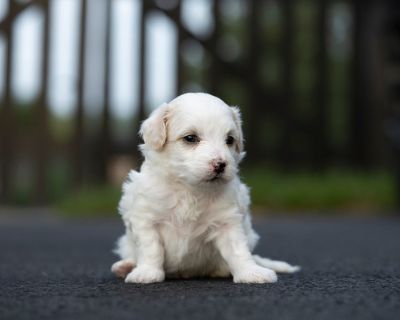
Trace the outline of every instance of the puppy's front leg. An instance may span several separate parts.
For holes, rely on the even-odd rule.
[[[216,238],[216,246],[227,263],[233,276],[234,283],[272,283],[277,281],[277,276],[274,271],[257,265],[253,259],[247,244],[247,240],[241,225],[232,225],[234,226],[225,227],[221,229]]]
[[[135,233],[137,241],[136,246],[137,244],[138,255],[137,266],[126,276],[125,282],[130,283],[147,283],[160,282],[165,279],[165,273],[163,269],[164,257],[164,249],[161,243],[159,234],[158,233],[154,226],[150,225],[142,226],[141,224],[140,228],[135,228]]]

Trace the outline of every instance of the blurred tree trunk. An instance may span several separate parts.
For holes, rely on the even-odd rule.
[[[288,169],[293,165],[293,142],[292,137],[296,134],[295,130],[294,105],[294,55],[294,46],[295,24],[294,6],[296,1],[292,0],[282,0],[282,11],[283,31],[282,46],[283,68],[282,98],[285,117],[283,125],[283,132],[279,147],[280,149],[280,161],[283,168]]]
[[[175,95],[177,96],[183,92],[184,75],[184,71],[182,57],[182,45],[185,37],[184,35],[182,23],[180,23],[181,19],[181,0],[177,0],[177,4],[172,13],[176,22],[176,26],[178,30],[177,36],[176,49],[176,71],[175,69],[176,82]]]
[[[49,60],[50,46],[51,10],[53,1],[45,1],[42,5],[44,21],[43,30],[42,29],[43,39],[41,67],[41,77],[40,81],[41,85],[41,90],[38,103],[36,107],[35,117],[36,123],[36,144],[35,148],[36,158],[35,170],[36,175],[35,188],[35,202],[38,204],[44,204],[48,199],[47,177],[48,159],[49,152],[51,142],[48,124],[48,103],[47,99],[48,93],[48,79],[50,59]]]
[[[100,132],[99,150],[98,169],[96,173],[97,180],[103,183],[107,181],[107,169],[109,153],[111,152],[110,121],[110,93],[111,71],[111,31],[113,10],[112,4],[112,0],[106,0],[105,34],[104,36],[105,40],[104,61],[103,105],[102,120]]]
[[[1,172],[1,190],[0,188],[2,202],[6,202],[10,200],[11,192],[11,181],[14,158],[14,144],[13,140],[15,139],[15,115],[12,106],[13,103],[11,93],[12,74],[13,56],[13,30],[14,18],[16,14],[16,3],[12,0],[8,0],[8,9],[9,7],[8,15],[10,18],[5,21],[4,32],[7,41],[4,68],[5,68],[4,73],[5,73],[4,80],[4,94],[1,111],[1,152],[0,156],[1,166],[0,170]]]
[[[350,116],[350,125],[351,131],[349,145],[349,152],[351,159],[353,165],[359,167],[366,169],[371,165],[369,152],[372,147],[372,138],[370,130],[371,118],[371,111],[370,90],[373,90],[370,86],[372,82],[370,75],[370,65],[371,61],[368,60],[368,53],[370,48],[369,43],[372,41],[368,26],[370,22],[367,18],[370,10],[371,0],[353,0],[353,48],[352,71],[352,102]]]
[[[327,25],[328,10],[329,0],[317,0],[317,19],[316,23],[317,37],[317,55],[316,53],[317,74],[314,91],[315,99],[315,117],[313,120],[315,124],[315,131],[310,138],[314,140],[314,152],[313,167],[318,170],[322,169],[326,166],[329,159],[329,144],[327,132],[327,118],[328,84],[329,77],[328,70],[328,66],[327,49],[326,45],[329,32]]]
[[[212,14],[214,19],[214,29],[212,35],[209,40],[210,46],[214,51],[214,53],[217,57],[219,55],[218,48],[218,42],[220,38],[221,26],[221,15],[220,0],[213,0]],[[217,58],[213,58],[208,71],[208,78],[210,93],[216,96],[220,96],[221,92],[220,93],[221,77],[223,73],[220,66],[219,59]]]
[[[147,56],[146,39],[147,35],[146,28],[146,20],[148,9],[148,5],[147,1],[141,1],[140,27],[139,44],[139,88],[138,107],[136,115],[136,121],[134,126],[135,130],[135,134],[139,131],[140,125],[145,116],[146,111],[145,100],[147,75],[146,72],[146,62]],[[138,145],[140,141],[139,135],[136,134],[133,148],[134,146],[133,154],[137,162],[140,157],[140,153],[138,149]]]
[[[250,160],[259,159],[261,154],[260,146],[260,142],[258,137],[260,128],[258,110],[265,107],[266,101],[263,101],[262,95],[259,90],[261,89],[259,72],[260,64],[260,60],[262,52],[262,42],[260,37],[261,31],[261,23],[260,16],[262,13],[262,2],[258,0],[249,0],[249,15],[247,19],[248,23],[248,32],[250,37],[247,67],[247,71],[249,79],[247,83],[247,90],[248,102],[247,111],[248,131],[247,148]]]
[[[74,182],[75,186],[81,186],[83,181],[84,171],[84,129],[83,125],[84,109],[84,94],[85,88],[86,66],[86,48],[87,18],[87,0],[81,0],[80,5],[80,29],[79,52],[78,71],[79,69],[78,78],[77,103],[75,115],[75,133],[73,139],[73,166]]]

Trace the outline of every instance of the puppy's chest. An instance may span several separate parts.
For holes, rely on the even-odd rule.
[[[187,221],[181,224],[177,225],[171,223],[166,223],[160,226],[160,234],[165,252],[165,256],[166,266],[172,270],[176,268],[179,269],[184,265],[193,263],[211,255],[213,251],[213,245],[211,240],[214,228],[207,224],[200,224],[193,221]]]
[[[184,205],[178,206],[166,213],[164,219],[160,222],[159,227],[160,234],[164,244],[166,251],[172,253],[173,255],[182,257],[190,253],[194,253],[202,250],[207,246],[208,246],[221,222],[216,213],[216,208],[212,205],[196,202],[191,203],[191,205],[187,205],[187,200]]]
[[[212,206],[201,205],[197,203],[193,203],[192,205],[181,205],[169,210],[161,221],[159,225],[166,235],[173,235],[179,238],[186,239],[196,238],[203,235],[208,232],[211,228],[215,228],[215,224],[219,224],[215,220],[211,218]]]

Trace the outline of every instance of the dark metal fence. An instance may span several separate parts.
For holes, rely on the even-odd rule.
[[[245,1],[247,13],[243,21],[245,37],[242,57],[234,61],[226,60],[218,49],[221,37],[226,31],[223,25],[221,0],[211,0],[214,25],[212,34],[205,38],[198,36],[184,26],[181,17],[181,1],[170,1],[170,6],[160,5],[161,1],[141,1],[139,55],[139,96],[136,116],[131,125],[137,130],[141,120],[145,117],[146,71],[146,20],[149,13],[155,10],[164,14],[172,20],[177,30],[176,55],[176,95],[183,92],[185,83],[190,80],[182,56],[185,41],[189,39],[195,41],[205,49],[211,61],[205,73],[203,86],[205,90],[234,103],[224,89],[224,82],[233,79],[239,83],[244,100],[243,110],[250,163],[267,161],[288,169],[304,166],[316,169],[323,169],[334,164],[355,166],[366,168],[385,165],[388,158],[381,127],[382,121],[395,112],[398,96],[385,93],[389,85],[376,83],[380,81],[387,82],[382,74],[387,66],[399,66],[398,46],[393,48],[387,38],[388,33],[399,40],[398,19],[399,6],[397,1],[336,1],[322,0],[308,1],[315,10],[312,32],[315,44],[313,48],[314,79],[311,97],[306,103],[310,112],[305,115],[299,111],[295,80],[296,74],[296,51],[297,31],[295,11],[297,6],[305,1],[285,0],[275,1],[280,10],[281,18],[280,48],[281,80],[278,88],[272,89],[265,84],[260,71],[270,48],[264,40],[263,7],[269,0],[253,0]],[[11,69],[13,56],[13,29],[16,17],[33,7],[41,8],[44,15],[40,86],[41,90],[38,101],[33,104],[34,128],[30,141],[32,145],[35,202],[44,202],[48,200],[48,171],[49,159],[61,148],[54,144],[49,127],[48,85],[50,40],[51,8],[54,2],[49,0],[18,1],[8,0],[8,13],[0,22],[0,34],[7,40],[4,77],[4,93],[1,99],[1,151],[0,160],[1,202],[8,202],[13,191],[14,169],[19,144],[14,141],[18,138],[17,121],[11,87],[13,74]],[[86,20],[88,13],[87,0],[80,0],[79,55],[77,89],[77,101],[74,116],[74,130],[70,143],[61,147],[66,151],[75,186],[80,186],[85,181],[86,166],[93,166],[96,181],[106,181],[107,164],[111,155],[117,152],[127,153],[137,157],[136,149],[137,139],[131,139],[124,146],[117,145],[112,136],[110,109],[110,74],[112,66],[110,62],[112,13],[112,0],[98,0],[106,4],[105,30],[104,65],[105,83],[101,89],[104,94],[100,134],[96,142],[89,142],[85,137],[84,120],[85,109],[84,100],[85,88],[84,84],[87,44]],[[329,98],[332,78],[327,46],[329,10],[337,2],[346,3],[350,9],[353,24],[350,66],[346,75],[349,80],[348,106],[343,117],[345,139],[338,144],[332,143],[330,125],[332,109]],[[275,123],[278,128],[274,142],[265,143],[262,132],[269,123]],[[396,52],[396,57],[389,61],[385,56],[387,52]],[[86,155],[94,151],[96,161]]]

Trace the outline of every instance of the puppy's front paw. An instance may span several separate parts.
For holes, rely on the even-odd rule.
[[[251,265],[246,267],[243,269],[237,272],[233,275],[234,281],[236,283],[273,283],[277,281],[277,274],[272,270],[255,265]]]
[[[129,273],[125,279],[126,284],[127,283],[149,283],[162,282],[165,278],[165,274],[163,270],[152,267],[146,266],[139,266],[132,270],[134,271]]]

